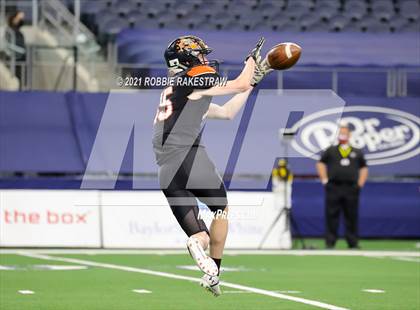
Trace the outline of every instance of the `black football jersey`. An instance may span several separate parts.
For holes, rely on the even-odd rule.
[[[211,101],[211,97],[205,96],[198,100],[192,100],[187,97],[196,89],[205,89],[214,86],[219,76],[215,69],[209,66],[201,65],[192,68],[180,75],[175,77],[175,81],[174,86],[170,86],[163,90],[161,94],[159,106],[154,121],[153,145],[158,164],[164,161],[169,156],[179,148],[191,147],[193,145],[200,145],[201,132],[204,124],[204,117],[209,107]]]

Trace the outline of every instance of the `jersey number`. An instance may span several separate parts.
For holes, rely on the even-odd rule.
[[[173,105],[169,97],[173,92],[173,90],[172,86],[167,88],[161,93],[159,106],[155,117],[154,122],[155,123],[158,121],[163,121],[169,118],[173,112]]]

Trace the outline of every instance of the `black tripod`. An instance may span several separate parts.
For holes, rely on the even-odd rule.
[[[307,249],[305,241],[296,222],[293,217],[291,210],[291,205],[287,204],[288,198],[288,188],[287,184],[289,181],[287,177],[283,179],[284,184],[283,193],[284,208],[278,214],[265,234],[260,243],[258,249],[262,249],[263,245],[275,226],[279,221],[284,213],[286,213],[286,221],[285,232],[290,228],[290,222],[296,234],[296,238],[301,242],[302,249]],[[288,148],[290,143],[294,137],[297,132],[286,128],[280,130],[280,141],[284,148],[284,158],[283,160],[287,168]]]
[[[287,203],[288,193],[288,188],[287,184],[288,180],[284,180],[283,199],[285,206],[281,210],[273,221],[269,228],[262,239],[257,249],[262,249],[263,246],[268,237],[276,225],[280,220],[283,215],[286,214],[286,224],[283,232],[290,230],[290,223],[296,234],[296,238],[301,242],[302,249],[307,249],[305,241],[301,234],[298,226],[292,214],[291,210],[291,206]]]

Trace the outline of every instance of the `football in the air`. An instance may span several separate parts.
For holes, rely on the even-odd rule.
[[[296,64],[300,57],[301,53],[301,47],[294,43],[287,42],[281,43],[276,45],[267,53],[266,60],[270,68],[277,70],[284,70],[289,68]]]

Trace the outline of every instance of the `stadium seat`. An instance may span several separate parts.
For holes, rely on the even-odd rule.
[[[211,19],[201,27],[201,29],[214,30],[226,30],[231,29],[234,25],[234,23],[230,17],[228,13],[223,12],[219,14],[217,19],[215,20]]]
[[[230,4],[230,8],[233,9],[236,7],[247,8],[252,8],[258,6],[258,0],[232,0]]]
[[[147,18],[147,16],[140,11],[136,10],[128,13],[125,17],[129,23],[133,24],[134,25],[140,21]]]
[[[287,1],[285,0],[278,0],[274,1],[270,0],[260,0],[259,4],[260,6],[266,4],[271,4],[279,8],[285,8],[287,4]]]
[[[343,27],[341,31],[344,32],[359,32],[361,31],[359,23],[357,21],[353,21],[352,19],[352,21],[347,24],[347,25]]]
[[[264,18],[265,19],[269,19],[273,17],[277,17],[281,14],[282,10],[282,9],[275,5],[271,3],[266,3],[260,5],[257,10],[258,10],[258,14]]]
[[[300,25],[297,21],[290,21],[287,23],[282,25],[278,30],[284,32],[298,32],[302,30],[301,26]]]
[[[260,15],[254,14],[257,12],[251,7],[248,6],[244,7],[236,7],[230,8],[229,14],[232,21],[235,20],[243,20],[243,22],[246,22],[246,19],[256,19],[257,17],[258,21],[261,17]]]
[[[329,26],[329,30],[337,32],[342,30],[347,24],[349,21],[349,17],[342,15],[336,15],[338,16],[334,16],[330,21]]]
[[[403,32],[414,32],[419,33],[420,31],[420,25],[419,21],[415,22],[411,22],[400,28],[400,31]]]
[[[403,1],[401,4],[400,9],[400,15],[412,21],[417,20],[419,19],[420,5],[418,1],[414,1],[408,0],[410,1]]]
[[[260,24],[262,24],[262,22],[260,19],[252,18],[253,14],[252,12],[248,12],[249,15],[248,16],[244,15],[241,16],[243,17],[236,21],[235,26],[233,26],[233,29],[244,30],[246,31],[253,30]]]
[[[306,31],[311,32],[325,32],[329,31],[329,24],[325,22],[321,21],[318,21],[318,22],[312,25],[308,28],[307,27]]]
[[[200,10],[207,9],[207,8],[209,9],[213,8],[214,9],[228,9],[230,4],[231,4],[229,0],[208,0],[204,4],[200,6]]]
[[[124,16],[133,10],[133,6],[131,2],[127,0],[123,0],[116,3],[114,3],[111,9],[116,11],[120,16]]]
[[[391,33],[392,32],[396,32],[401,31],[401,30],[404,26],[408,24],[408,20],[405,18],[399,15],[394,15],[389,21],[389,25]]]
[[[133,10],[138,9],[140,9],[142,6],[144,2],[144,0],[128,0],[131,2]]]
[[[362,19],[365,15],[366,13],[366,9],[365,8],[360,6],[357,6],[352,9],[348,11],[345,11],[345,13],[351,20],[356,21]]]
[[[309,7],[305,7],[300,5],[297,3],[291,3],[287,8],[286,12],[285,10],[287,16],[292,20],[296,20],[300,18],[302,16],[306,14],[310,11]]]
[[[337,10],[341,7],[341,5],[340,1],[323,0],[319,0],[317,1],[316,2],[316,6],[317,8],[327,6],[334,8]]]
[[[363,0],[349,0],[344,3],[344,11],[349,12],[357,7],[360,8],[364,9],[366,12],[368,8],[367,2]]]
[[[223,2],[218,3],[220,4],[215,4],[214,6],[210,6],[200,7],[199,11],[198,9],[198,14],[203,14],[208,18],[216,19],[220,13],[226,13],[226,9],[224,7],[226,4]]]
[[[300,6],[305,8],[310,9],[314,7],[315,7],[315,2],[311,0],[293,0],[295,1],[290,1],[289,0],[287,9],[288,8],[291,6]]]
[[[146,13],[150,18],[154,18],[158,16],[158,15],[166,10],[166,4],[162,2],[157,1],[155,2],[149,2],[144,8],[144,10]]]
[[[196,9],[200,7],[204,2],[204,0],[193,0],[189,1],[190,4],[191,5]],[[175,0],[174,0],[175,2],[177,1]]]
[[[392,17],[394,15],[394,11],[392,7],[392,9],[390,9],[386,7],[380,7],[374,10],[373,9],[372,15],[377,19],[381,21],[389,21]]]
[[[268,25],[269,29],[276,31],[280,29],[285,25],[289,23],[287,16],[282,17],[284,18],[276,18],[274,17],[273,19],[266,22],[266,25]]]
[[[359,22],[359,26],[362,32],[384,32],[389,31],[389,24],[387,23],[381,22],[371,18],[367,17]]]
[[[81,5],[81,10],[82,14],[94,14],[98,13],[106,7],[106,3],[103,1],[83,1]]]
[[[315,24],[320,20],[319,16],[315,14],[306,14],[301,17],[299,22],[302,30],[305,31],[307,30]]]
[[[327,21],[337,14],[338,10],[337,8],[332,6],[326,5],[321,5],[323,6],[319,6],[316,10],[315,13],[319,15],[320,19]]]
[[[382,0],[380,1],[372,1],[371,4],[372,11],[374,11],[380,9],[385,9],[383,8],[390,10],[394,10],[394,5],[392,1],[393,0]]]
[[[175,7],[171,8],[170,12],[167,12],[172,15],[175,13],[175,15],[179,18],[186,16],[194,10],[194,8],[191,4],[187,2],[188,3],[182,3],[179,5],[175,5]]]

